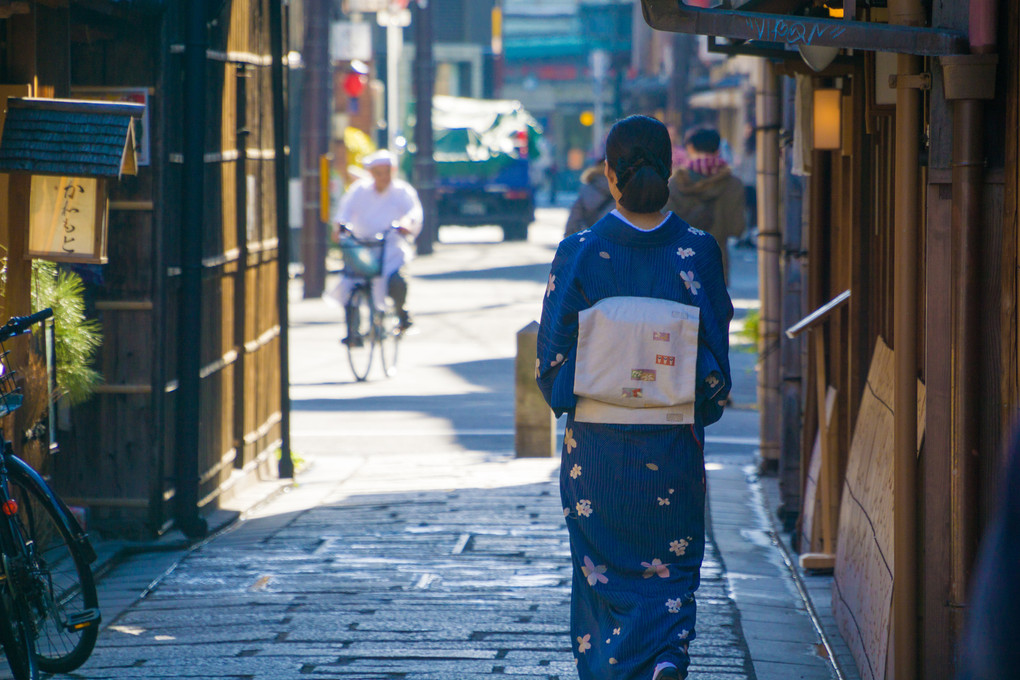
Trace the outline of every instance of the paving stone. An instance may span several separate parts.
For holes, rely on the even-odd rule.
[[[419,300],[435,308],[420,315],[422,335],[408,342],[414,379],[351,383],[337,357],[334,316],[312,300],[293,305],[292,426],[296,447],[307,449],[314,465],[295,487],[199,547],[164,558],[141,556],[111,571],[102,589],[120,598],[124,610],[106,622],[95,654],[74,677],[78,680],[192,678],[235,680],[347,679],[354,680],[490,680],[500,674],[526,680],[577,680],[569,633],[570,554],[559,495],[557,461],[513,458],[512,338],[522,324],[497,321],[510,309],[533,311],[544,289],[548,263],[562,229],[549,242],[470,247],[479,254],[446,269],[439,266],[443,253],[415,261],[437,276],[418,285],[433,291]],[[706,456],[724,475],[708,474],[711,530],[698,595],[698,639],[691,644],[693,680],[820,680],[811,639],[776,634],[770,627],[803,630],[806,615],[756,512],[751,487],[739,467],[755,461],[748,448],[711,445]],[[490,278],[485,262],[499,270],[520,266],[539,273],[536,279]],[[128,603],[124,594],[147,588],[159,577],[145,598]],[[476,274],[467,290],[458,279],[462,269]],[[825,591],[826,582],[814,581],[811,592]],[[493,351],[493,337],[510,340]],[[402,427],[425,434],[404,437]]]

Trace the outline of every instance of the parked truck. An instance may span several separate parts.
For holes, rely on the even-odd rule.
[[[529,226],[534,220],[534,187],[531,181],[532,165],[538,158],[541,127],[517,100],[488,100],[436,95],[433,104],[434,154],[436,165],[438,221],[440,225],[500,225],[505,241],[526,240]]]

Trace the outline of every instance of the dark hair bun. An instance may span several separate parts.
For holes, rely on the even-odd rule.
[[[650,166],[645,165],[638,168],[633,174],[623,189],[620,202],[623,207],[632,212],[639,213],[650,213],[660,211],[665,205],[669,196],[667,178],[664,178]]]
[[[650,117],[635,115],[620,120],[611,129],[606,140],[606,161],[617,174],[617,187],[621,192],[620,204],[627,210],[637,213],[653,213],[662,209],[669,197],[668,182],[671,167],[672,147],[668,131],[660,121]]]

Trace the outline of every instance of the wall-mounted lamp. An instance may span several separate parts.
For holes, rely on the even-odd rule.
[[[813,93],[813,148],[820,150],[834,150],[840,148],[841,140],[841,113],[842,105],[841,98],[842,94],[840,89],[834,88],[816,88]]]

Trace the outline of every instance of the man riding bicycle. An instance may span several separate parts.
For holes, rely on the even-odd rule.
[[[423,221],[423,210],[416,191],[410,184],[394,176],[396,157],[388,150],[381,150],[364,157],[363,165],[371,175],[355,182],[341,198],[333,235],[336,240],[344,230],[361,240],[377,238],[380,234],[385,240],[381,276],[373,281],[373,298],[380,304],[387,293],[393,300],[401,331],[405,330],[413,323],[405,308],[408,285],[400,269],[413,255],[411,245],[420,232]],[[334,296],[343,303],[348,322],[357,314],[350,306],[351,293],[358,278],[345,273]],[[342,342],[346,344],[360,342],[361,338],[352,336],[352,324],[348,323],[348,333]]]

